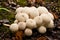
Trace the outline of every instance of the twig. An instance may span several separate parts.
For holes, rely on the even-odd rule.
[[[4,24],[3,22],[3,25],[9,27],[11,25],[8,24]]]

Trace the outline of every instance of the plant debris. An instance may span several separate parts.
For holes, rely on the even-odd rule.
[[[15,35],[16,36],[16,40],[22,40],[23,35],[23,31],[17,31]]]

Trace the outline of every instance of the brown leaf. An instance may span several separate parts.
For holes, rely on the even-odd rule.
[[[57,18],[58,20],[58,14],[57,16],[54,12],[53,15],[56,20]]]
[[[16,40],[22,40],[23,35],[23,31],[17,31],[15,35],[16,36]]]
[[[44,36],[37,38],[37,40],[48,40],[48,38],[46,37],[42,37]]]

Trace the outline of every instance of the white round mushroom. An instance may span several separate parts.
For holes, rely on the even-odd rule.
[[[48,15],[52,18],[50,19],[54,20],[54,15],[53,17],[52,13],[48,13]]]
[[[19,21],[22,22],[27,20],[28,18],[29,20],[29,16],[25,13],[19,13],[21,14],[16,14],[15,18]]]
[[[31,29],[36,28],[37,28],[36,23],[33,19],[28,19],[26,22],[27,27]]]
[[[31,36],[32,34],[32,30],[28,28],[26,28],[24,32],[26,36]]]
[[[9,28],[11,29],[9,30],[16,32],[14,31],[18,31],[18,24],[16,23],[12,23],[14,24],[11,24]]]
[[[18,23],[18,20],[15,20],[14,23]]]
[[[19,22],[18,25],[20,30],[24,30],[26,27],[26,23],[24,22]]]
[[[51,22],[45,27],[50,28],[54,28],[55,27],[54,24],[53,20],[49,21]]]
[[[29,8],[35,9],[37,8],[33,6]]]
[[[43,22],[42,18],[40,16],[36,16],[34,19],[36,22],[37,26],[41,26],[41,25]]]
[[[45,24],[49,23],[51,19],[51,17],[47,14],[41,14],[41,16],[40,16]]]
[[[48,13],[48,10],[44,7],[38,7],[37,10],[39,11],[39,15],[41,15],[42,13],[46,13],[44,14]]]
[[[39,16],[39,13],[37,9],[35,8],[30,8],[29,11],[29,15],[31,19],[32,17],[32,19],[37,16]]]
[[[27,7],[24,7],[24,13],[25,13],[29,15],[29,9],[31,8]]]
[[[20,7],[16,9],[16,13],[22,13],[24,10],[24,8],[22,7]]]
[[[41,25],[38,29],[39,33],[43,33],[42,34],[46,32],[46,27],[42,26]]]

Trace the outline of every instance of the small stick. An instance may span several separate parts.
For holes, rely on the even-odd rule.
[[[4,26],[8,26],[9,27],[11,25],[7,24],[3,24]]]

